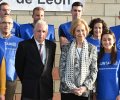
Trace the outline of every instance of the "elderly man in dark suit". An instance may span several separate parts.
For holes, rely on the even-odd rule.
[[[45,21],[41,20],[39,20],[36,24],[34,28],[34,36],[32,39],[26,40],[22,42],[20,42],[16,53],[15,67],[19,78],[22,84],[22,95],[21,99],[24,100],[52,100],[53,94],[53,86],[52,71],[54,60],[55,55],[56,45],[55,43],[45,39],[47,35],[48,31],[48,25]]]

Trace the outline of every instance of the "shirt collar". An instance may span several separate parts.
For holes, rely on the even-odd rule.
[[[40,43],[35,39],[35,41],[37,45],[38,47]],[[43,40],[42,45],[45,45],[45,41],[44,42]]]
[[[6,39],[12,36],[12,35],[11,33],[8,37],[4,37],[2,33],[1,32],[0,30],[0,38]]]

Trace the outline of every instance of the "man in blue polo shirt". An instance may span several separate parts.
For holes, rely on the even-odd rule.
[[[0,19],[0,26],[1,30],[0,35],[0,48],[2,51],[5,59],[6,71],[6,85],[5,83],[1,84],[6,86],[5,96],[5,100],[13,100],[14,95],[16,87],[17,81],[16,82],[17,76],[15,69],[15,56],[18,45],[19,42],[23,40],[22,39],[15,36],[16,35],[11,34],[11,32],[13,25],[13,21],[11,17],[12,16],[6,15],[4,16]]]
[[[44,9],[40,7],[35,7],[33,10],[33,16],[32,14],[33,22],[33,23],[22,24],[20,27],[20,32],[19,30],[20,36],[20,37],[24,39],[24,40],[31,39],[33,36],[33,30],[35,25],[37,21],[41,19],[44,20]],[[55,40],[55,34],[54,25],[48,24],[48,34],[46,38],[47,39],[54,42]]]
[[[6,15],[10,15],[10,11],[11,12],[9,4],[5,2],[2,2],[0,5],[0,16],[1,18],[5,16]],[[18,32],[19,28],[20,25],[14,21],[13,22],[13,27],[11,31],[12,34],[19,37],[19,30]]]
[[[70,30],[71,24],[72,21],[64,23],[59,26],[59,31],[60,45],[62,45],[60,46],[65,45],[73,40],[73,36],[70,34]],[[74,2],[72,5],[71,13],[72,15],[72,20],[79,18],[81,18],[81,17],[83,10],[83,4],[80,2]]]

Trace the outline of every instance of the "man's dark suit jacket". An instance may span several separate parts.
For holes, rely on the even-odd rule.
[[[53,97],[53,87],[52,70],[54,61],[56,46],[56,44],[48,40],[45,40],[46,54],[46,62],[44,66],[41,60],[37,45],[33,37],[32,39],[20,42],[18,46],[18,48],[16,54],[15,65],[16,71],[20,80],[22,84],[22,98],[29,98],[33,100],[48,100],[48,99]]]

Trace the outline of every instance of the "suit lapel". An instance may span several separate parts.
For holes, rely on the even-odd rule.
[[[48,60],[49,54],[49,45],[47,40],[45,40],[45,44],[46,54],[46,58],[45,65],[46,65]]]
[[[36,50],[39,55],[39,53],[38,48],[34,38],[32,38],[32,41],[33,45],[32,45],[35,50],[35,52]]]

